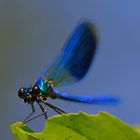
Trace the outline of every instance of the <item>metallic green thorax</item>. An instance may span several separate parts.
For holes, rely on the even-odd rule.
[[[40,92],[40,96],[45,95],[48,93],[51,88],[51,85],[49,81],[48,80],[41,77],[42,78],[38,79],[37,83],[36,81],[36,87],[37,85],[38,89],[39,87],[42,92]],[[47,91],[48,91],[48,92],[47,93]]]

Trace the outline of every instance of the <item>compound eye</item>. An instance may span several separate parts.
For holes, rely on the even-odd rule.
[[[18,95],[22,100],[25,96],[24,89],[22,88],[21,87],[18,91]]]
[[[40,90],[36,85],[34,88],[33,86],[32,93],[36,96],[38,96],[40,94]]]

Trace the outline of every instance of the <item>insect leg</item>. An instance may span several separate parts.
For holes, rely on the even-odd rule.
[[[33,104],[31,105],[32,107],[32,111],[33,109],[32,113],[30,113],[24,121],[24,125],[25,124],[43,115],[45,116],[45,120],[46,119],[48,118],[46,113],[48,112],[44,109],[44,108],[42,104],[38,101],[37,102],[39,105],[43,113],[40,114],[36,116],[31,118],[32,119],[29,119],[35,111]]]
[[[33,103],[31,103],[32,112],[30,113],[29,114],[24,120],[23,122],[26,123],[29,119],[35,112],[35,109]]]
[[[66,115],[66,112],[55,106],[46,102],[47,101],[41,100],[41,102],[48,106],[59,114],[61,114],[65,113]]]
[[[47,118],[47,112],[44,108],[41,102],[37,101],[37,102],[39,105],[41,109],[46,120],[47,120],[48,116]]]

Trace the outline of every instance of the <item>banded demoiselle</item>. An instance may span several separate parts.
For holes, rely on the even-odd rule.
[[[88,103],[101,104],[113,104],[117,102],[118,100],[116,97],[112,96],[95,97],[87,96],[78,96],[71,94],[66,93],[62,93],[54,88],[60,86],[69,85],[77,82],[81,80],[87,73],[91,65],[91,64],[96,52],[98,40],[98,38],[95,26],[91,23],[86,21],[84,22],[83,22],[76,28],[71,36],[65,44],[61,51],[61,52],[52,65],[50,65],[46,71],[33,85],[33,86],[26,88],[20,88],[18,92],[18,96],[22,99],[25,101],[23,102],[30,104],[32,108],[32,113],[28,115],[24,122],[28,122],[29,119],[35,110],[34,106],[34,102],[38,103],[43,113],[42,113],[45,117],[47,120],[47,112],[43,106],[43,104],[47,105],[55,111],[60,114],[65,112],[59,108],[47,102],[47,98],[49,97],[53,99],[59,98],[68,100],[73,101]]]

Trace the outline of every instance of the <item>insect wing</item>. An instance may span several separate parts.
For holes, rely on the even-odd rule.
[[[45,76],[49,79],[52,79],[54,83],[54,86],[60,86],[74,83],[82,79],[86,74],[91,64],[96,50],[97,42],[97,36],[95,28],[91,23],[87,22],[83,22],[78,26],[74,32],[71,37],[66,43],[62,49],[61,53],[57,58],[55,62],[48,68],[47,73]]]

